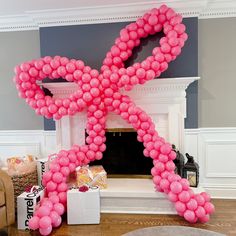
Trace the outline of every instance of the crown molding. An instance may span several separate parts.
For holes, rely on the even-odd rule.
[[[198,17],[199,19],[231,17],[236,17],[236,0],[168,0],[164,1],[159,1],[143,2],[107,5],[88,7],[56,9],[33,11],[27,11],[22,15],[0,16],[0,32],[12,31],[33,30],[43,27],[62,26],[71,25],[92,24],[116,22],[133,21],[144,14],[144,12],[152,8],[157,7],[163,4],[166,4],[174,9],[185,17]]]
[[[26,15],[19,15],[1,16],[0,19],[0,32],[18,31],[33,30],[38,30],[39,28],[39,26],[34,22],[30,16],[25,14]]]
[[[207,5],[206,6],[202,11],[199,17],[200,19],[217,18],[223,18],[232,17],[236,17],[236,1],[234,0],[209,0]]]

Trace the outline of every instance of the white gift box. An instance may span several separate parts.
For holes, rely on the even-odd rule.
[[[35,210],[35,208],[37,204],[44,196],[44,191],[43,187],[39,186],[34,186],[36,189],[33,191],[29,192],[25,192],[18,196],[17,199],[17,217],[18,229],[26,230],[30,228],[28,226],[29,220],[32,216],[33,218],[33,214]]]
[[[45,172],[49,170],[48,164],[48,160],[46,159],[41,159],[37,160],[37,167],[38,181],[38,185],[42,185],[42,177]]]
[[[85,192],[81,192],[77,189],[72,189],[67,192],[67,223],[70,224],[99,224],[100,222],[100,193],[99,188],[89,188],[89,190]]]

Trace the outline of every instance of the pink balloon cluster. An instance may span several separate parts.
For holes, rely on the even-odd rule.
[[[39,229],[40,234],[43,235],[47,235],[51,233],[52,229],[52,227],[57,227],[61,225],[62,219],[60,216],[65,212],[65,208],[63,204],[61,202],[60,204],[60,199],[58,195],[49,194],[49,198],[45,198],[40,201],[40,205],[37,205],[35,210],[34,215],[29,221],[29,225],[30,229],[35,230]]]
[[[210,202],[210,197],[205,193],[194,195],[187,181],[174,173],[175,166],[173,162],[176,156],[169,143],[159,136],[151,119],[143,110],[135,105],[128,96],[122,95],[118,90],[123,87],[127,91],[137,84],[142,84],[157,77],[168,68],[168,63],[176,58],[181,52],[187,37],[184,24],[182,24],[182,17],[163,4],[159,9],[153,9],[135,22],[128,25],[120,31],[120,36],[116,39],[114,44],[106,55],[101,68],[101,73],[85,65],[82,61],[58,56],[52,57],[48,56],[41,59],[21,64],[15,68],[16,75],[14,78],[20,97],[25,98],[27,103],[40,115],[57,120],[66,115],[73,115],[87,107],[87,114],[88,118],[86,130],[87,134],[86,145],[80,146],[75,145],[68,151],[64,150],[60,151],[57,158],[51,162],[50,169],[43,177],[43,184],[46,188],[48,198],[42,201],[29,223],[31,229],[39,229],[41,234],[46,235],[50,233],[53,227],[57,227],[61,221],[60,217],[66,208],[67,178],[77,167],[102,158],[102,154],[106,147],[105,129],[107,112],[111,111],[119,115],[130,124],[138,132],[137,140],[144,143],[144,155],[153,159],[154,166],[151,171],[156,189],[166,193],[170,201],[174,202],[177,212],[189,222],[195,222],[199,219],[203,223],[209,219],[209,215],[214,211],[214,207]],[[55,79],[62,77],[68,81],[77,83],[79,89],[67,98],[60,99],[46,96],[36,81],[46,78]],[[132,55],[132,49],[140,44],[140,39],[161,31],[166,35],[160,39],[160,46],[154,48],[151,55],[141,62],[127,68],[124,67],[124,62]]]

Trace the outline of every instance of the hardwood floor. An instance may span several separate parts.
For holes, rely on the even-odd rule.
[[[205,224],[189,224],[184,220],[178,216],[166,215],[148,215],[126,214],[101,214],[101,223],[98,225],[82,225],[70,226],[66,224],[66,220],[65,219],[61,227],[53,231],[52,235],[65,236],[63,235],[74,236],[119,236],[130,231],[141,228],[148,227],[156,226],[173,225],[187,226],[205,229],[210,230],[222,233],[231,236],[236,236],[236,200],[212,200],[216,208],[216,212],[211,216],[211,220]],[[36,232],[32,232],[18,231],[14,225],[5,229],[10,236],[40,235]],[[4,235],[0,233],[0,236]]]

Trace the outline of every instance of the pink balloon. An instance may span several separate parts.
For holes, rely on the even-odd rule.
[[[52,224],[56,223],[60,217],[60,216],[57,212],[53,210],[54,211],[51,211],[49,216],[51,219]]]
[[[52,172],[48,171],[49,172],[45,172],[43,175],[43,180],[47,181],[46,182],[50,181],[52,176]]]
[[[176,46],[171,49],[171,54],[174,56],[178,56],[181,52],[181,48],[178,46]]]
[[[69,73],[73,73],[74,72],[76,68],[74,64],[70,62],[66,64],[66,69]]]
[[[214,205],[212,203],[208,202],[206,202],[204,206],[204,208],[207,214],[212,214],[215,210]]]
[[[68,166],[69,164],[69,158],[67,157],[61,157],[59,160],[59,164],[62,166]]]
[[[52,210],[53,206],[53,205],[52,201],[48,199],[49,200],[47,200],[40,204],[43,206],[45,206],[51,210]]]
[[[209,217],[210,218],[208,214],[206,214],[206,215],[200,218],[199,219],[201,223],[205,223],[209,221]]]
[[[67,72],[64,66],[60,66],[59,68],[58,66],[57,73],[60,75],[58,76],[64,77],[65,76]]]
[[[150,152],[150,156],[152,159],[156,159],[158,156],[158,152],[154,149],[153,148]]]
[[[67,199],[67,193],[65,192],[60,192],[58,195],[60,202],[60,203],[65,204]]]
[[[188,209],[193,211],[197,209],[198,205],[196,200],[194,199],[190,199],[189,203],[188,201],[187,203],[188,204],[186,204]]]
[[[170,159],[173,160],[176,158],[176,153],[173,151],[172,151],[168,154]]]
[[[39,227],[43,229],[47,228],[51,226],[51,218],[48,216],[43,216],[39,221]]]
[[[57,188],[58,192],[66,192],[68,188],[67,184],[65,183],[60,183]]]
[[[205,200],[203,196],[200,194],[196,194],[194,197],[197,202],[199,206],[203,206],[205,204]]]
[[[176,182],[172,182],[170,186],[171,191],[175,194],[177,194],[181,193],[182,189],[182,186],[179,182],[175,181]]]
[[[185,212],[186,208],[186,205],[180,201],[178,201],[175,203],[175,207],[177,211],[178,212]]]
[[[178,200],[178,195],[171,192],[169,192],[168,195],[169,200],[173,202],[177,202]]]
[[[55,211],[60,215],[62,215],[64,213],[65,209],[63,205],[64,204],[58,203],[54,204],[54,208],[53,206],[54,211]]]
[[[203,192],[199,194],[204,197],[205,201],[208,202],[211,200],[210,195],[205,192]]]
[[[52,179],[55,183],[61,183],[63,179],[63,175],[59,172],[57,172],[53,174]]]
[[[59,197],[55,195],[53,195],[49,197],[49,200],[54,204],[59,202]]]
[[[75,171],[76,167],[77,166],[73,163],[70,163],[68,167],[69,167],[71,173]]]
[[[33,216],[33,217],[29,219],[29,228],[33,230],[35,230],[39,228],[39,217],[37,216]]]
[[[178,196],[180,201],[184,203],[188,202],[190,199],[190,195],[188,191],[184,191],[180,192],[180,194]]]
[[[66,177],[70,174],[70,170],[69,167],[63,166],[61,169],[61,173]]]
[[[168,180],[164,179],[163,178],[160,182],[160,186],[163,190],[168,189],[169,189],[170,184]]]
[[[97,145],[101,145],[103,143],[102,138],[101,136],[98,136],[94,138],[94,143]]]
[[[44,236],[49,235],[52,231],[52,226],[51,225],[47,228],[40,228],[39,230],[40,234]]]
[[[37,212],[38,217],[40,217],[40,218],[44,216],[48,216],[50,213],[50,208],[49,208],[46,206],[40,206]]]
[[[171,47],[168,43],[164,43],[161,45],[161,49],[163,53],[169,53],[171,51]]]
[[[202,218],[205,217],[206,213],[205,209],[201,206],[198,206],[195,212],[195,213],[198,218]]]
[[[137,70],[136,73],[137,77],[140,79],[144,78],[146,74],[145,70],[142,68],[141,68]]]
[[[176,167],[174,163],[172,162],[174,161],[169,161],[164,165],[166,166],[166,170],[170,171],[170,172],[175,170]]]
[[[165,169],[165,167],[163,163],[159,162],[155,165],[156,170],[159,172],[163,172]]]
[[[97,88],[92,88],[91,91],[90,91],[92,96],[94,97],[98,97],[100,93],[99,89]]]
[[[189,210],[186,210],[184,214],[184,217],[188,222],[193,223],[195,222],[195,217],[196,217],[194,212]]]
[[[51,192],[52,191],[56,190],[57,186],[57,184],[55,182],[51,181],[49,181],[46,185],[47,191]]]
[[[56,173],[60,171],[60,165],[56,163],[51,163],[50,166],[50,171],[54,173]],[[54,182],[56,182],[55,180]]]
[[[59,227],[60,226],[62,222],[62,218],[60,217],[58,218],[54,221],[52,225],[54,226],[52,227]]]
[[[53,114],[54,114],[58,111],[58,107],[54,104],[50,104],[48,108],[49,112]]]
[[[161,177],[159,176],[154,176],[153,179],[154,184],[157,185],[160,183]]]
[[[151,15],[148,20],[148,22],[150,25],[154,25],[157,24],[158,20],[158,17],[155,15]]]
[[[179,181],[182,186],[183,190],[188,190],[190,185],[188,180],[183,178],[184,179],[182,179]]]
[[[43,72],[47,75],[51,73],[52,71],[52,69],[49,64],[45,64],[42,69]]]

